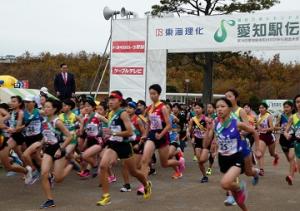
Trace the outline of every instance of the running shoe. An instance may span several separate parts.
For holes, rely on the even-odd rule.
[[[197,161],[197,158],[194,154],[193,161]]]
[[[81,179],[88,179],[91,175],[89,170],[86,170],[84,171],[79,175]]]
[[[32,176],[33,174],[32,179],[30,183],[30,185],[34,184],[35,182],[39,180],[40,176],[40,172],[38,170],[34,170],[36,171],[33,171]]]
[[[240,184],[240,189],[236,194],[236,201],[239,205],[244,204],[247,199],[247,192],[246,183],[243,181],[241,181]]]
[[[76,175],[81,176],[79,175],[83,174],[84,171],[82,170],[76,173],[78,174]]]
[[[260,169],[259,176],[264,176],[265,174],[264,169]]]
[[[273,162],[273,166],[278,166],[279,162],[279,158],[280,158],[278,154],[276,154],[274,159]]]
[[[12,157],[12,162],[17,164],[21,166],[23,166],[23,162],[22,161],[17,154],[13,151],[12,151],[10,155],[11,159]]]
[[[183,174],[177,171],[172,175],[172,179],[178,179],[182,178],[183,175],[181,175]]]
[[[97,167],[93,167],[91,170],[91,172],[92,178],[93,178],[97,177],[98,173],[98,165]]]
[[[182,156],[179,160],[179,172],[182,173],[184,172],[185,168],[185,160]]]
[[[157,174],[156,169],[152,168],[151,167],[148,174],[149,176],[152,175],[156,175]]]
[[[150,199],[152,192],[152,184],[149,180],[147,183],[147,186],[145,187],[144,194],[144,199]]]
[[[201,183],[207,183],[208,182],[208,178],[209,177],[205,176],[201,179]]]
[[[73,171],[74,170],[78,173],[80,174],[81,173],[80,169],[81,171],[81,168],[79,164],[74,160],[71,160],[70,163],[73,167]]]
[[[292,186],[293,184],[293,180],[292,176],[287,176],[286,179],[286,183],[287,181],[288,185]]]
[[[45,209],[49,208],[54,207],[56,206],[54,202],[54,200],[50,200],[48,199],[47,201],[43,203],[40,207],[40,209]]]
[[[110,204],[111,204],[111,199],[110,194],[103,194],[101,198],[97,203],[97,206],[106,206]]]
[[[33,177],[32,172],[32,168],[30,166],[26,166],[27,172],[27,174],[25,176],[25,184],[28,185],[32,182]]]
[[[210,168],[208,168],[206,172],[207,176],[211,176],[212,174],[212,169]]]
[[[108,180],[109,184],[117,181],[117,177],[114,175],[110,176],[109,175]]]
[[[228,195],[225,201],[224,200],[224,205],[227,206],[235,206],[236,204],[236,202],[233,196],[229,195],[229,197]]]
[[[144,186],[142,184],[138,187],[137,194],[138,195],[144,195],[145,189],[144,191]]]
[[[8,171],[6,174],[7,178],[8,177],[16,176],[18,174],[16,172],[12,171]]]
[[[130,184],[127,184],[123,185],[123,186],[120,190],[120,192],[131,192],[131,188]]]

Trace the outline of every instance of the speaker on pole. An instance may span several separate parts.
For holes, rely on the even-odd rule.
[[[120,11],[117,11],[113,10],[106,6],[107,7],[104,7],[103,11],[103,15],[106,20],[108,20],[115,15],[120,14]]]
[[[136,18],[137,18],[137,13],[136,13],[132,11],[126,10],[125,7],[122,7],[121,10],[121,17],[128,17],[132,15]]]

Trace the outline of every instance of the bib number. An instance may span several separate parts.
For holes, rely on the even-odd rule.
[[[153,130],[159,130],[163,129],[162,124],[162,122],[160,116],[156,115],[150,115],[149,118],[151,123],[150,125],[150,129]]]
[[[231,155],[237,152],[237,139],[220,139],[220,136],[219,138],[219,152],[224,155]]]
[[[118,125],[116,126],[112,126],[111,124],[110,128],[112,133],[117,133],[122,131],[121,128],[122,127]],[[123,137],[117,136],[111,136],[110,139],[110,141],[122,142],[123,141]]]
[[[27,126],[26,131],[26,136],[34,136],[40,134],[41,130],[41,125],[40,121],[33,121]]]
[[[94,137],[98,136],[99,130],[98,125],[94,124],[88,124],[86,128],[86,132],[89,137]]]
[[[46,143],[52,145],[57,144],[58,142],[58,140],[54,133],[50,130],[44,130],[43,133],[45,140]]]

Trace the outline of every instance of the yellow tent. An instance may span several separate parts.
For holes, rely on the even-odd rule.
[[[16,83],[18,82],[18,80],[12,76],[8,75],[0,75],[0,87],[7,88],[14,88]]]

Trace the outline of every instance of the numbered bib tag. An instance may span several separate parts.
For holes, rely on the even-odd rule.
[[[203,132],[198,128],[197,127],[194,131],[194,134],[196,138],[201,138],[199,139],[203,138]]]
[[[159,130],[163,129],[162,124],[162,122],[160,116],[154,114],[150,114],[149,118],[150,120],[150,129],[153,130]]]
[[[281,132],[280,130],[281,134],[284,134],[285,128],[286,130],[287,123],[283,123],[281,126]]]
[[[26,130],[26,136],[34,136],[40,134],[41,130],[41,122],[37,120],[31,122],[29,122],[31,123],[27,126],[25,132]]]
[[[115,126],[111,125],[110,128],[112,133],[117,133],[122,131],[121,126],[117,125]],[[123,141],[123,137],[117,136],[111,136],[110,139],[110,141],[122,142]]]
[[[86,132],[89,137],[94,137],[98,136],[99,132],[99,128],[97,124],[89,123],[91,124],[88,124],[86,128]]]
[[[43,130],[43,135],[45,139],[45,142],[48,144],[53,145],[59,142],[58,141],[58,140],[54,133],[50,130]]]
[[[231,155],[236,153],[238,149],[237,146],[237,144],[238,140],[236,139],[224,138],[226,137],[219,136],[218,138],[219,148],[219,152],[224,155]]]

